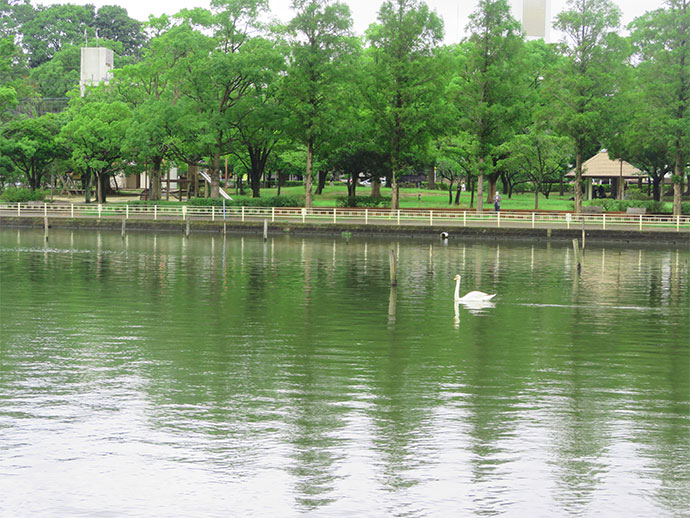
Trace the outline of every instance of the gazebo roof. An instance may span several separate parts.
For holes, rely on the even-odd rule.
[[[591,158],[583,163],[583,169],[582,178],[619,178],[621,175],[621,164],[622,166],[622,176],[625,178],[637,178],[641,176],[645,176],[645,173],[635,167],[626,161],[616,160],[610,160],[607,150],[602,150]],[[565,176],[570,177],[575,177],[575,170],[573,169]]]

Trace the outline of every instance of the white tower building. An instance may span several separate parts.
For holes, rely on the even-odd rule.
[[[81,47],[81,64],[80,85],[81,95],[84,95],[86,86],[90,86],[97,85],[103,82],[107,83],[111,77],[114,61],[113,52],[111,49],[100,47]]]
[[[516,2],[519,13],[521,10],[521,20],[527,39],[543,39],[546,43],[550,42],[550,36],[552,20],[551,17],[551,0],[522,0],[522,10],[518,8],[520,1]]]

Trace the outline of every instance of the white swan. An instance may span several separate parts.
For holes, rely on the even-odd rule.
[[[488,301],[492,299],[497,294],[488,294],[483,292],[477,291],[472,291],[466,294],[462,297],[460,297],[460,286],[461,276],[457,274],[454,279],[456,282],[454,297],[455,301],[460,303],[481,302]]]

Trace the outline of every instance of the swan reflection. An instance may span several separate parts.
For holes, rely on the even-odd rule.
[[[456,301],[454,305],[454,327],[459,329],[460,319],[460,305],[471,314],[476,315],[480,315],[484,313],[489,309],[495,308],[496,302],[484,300],[475,300],[471,301]]]

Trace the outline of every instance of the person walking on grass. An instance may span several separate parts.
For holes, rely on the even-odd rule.
[[[500,206],[502,199],[498,191],[497,191],[494,198],[494,207],[496,212],[500,211]]]

